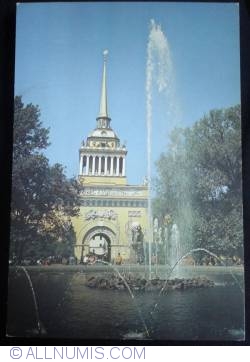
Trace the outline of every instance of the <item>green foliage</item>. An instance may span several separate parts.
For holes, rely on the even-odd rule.
[[[64,173],[63,167],[59,164],[50,166],[47,158],[43,155],[42,150],[46,148],[49,144],[48,139],[49,130],[42,127],[39,108],[31,104],[24,106],[20,97],[15,97],[14,124],[13,160],[12,181],[11,229],[11,255],[15,254],[20,261],[25,255],[32,256],[44,256],[52,254],[56,251],[58,242],[62,242],[65,238],[73,243],[73,230],[71,226],[70,217],[78,214],[79,210],[79,203],[78,198],[79,186],[75,180],[68,180]]]
[[[175,129],[172,133],[171,140],[168,151],[160,157],[157,163],[158,176],[155,182],[156,196],[154,203],[155,214],[162,217],[166,214],[170,214],[173,221],[179,226],[181,233],[181,242],[185,252],[191,247],[202,247],[219,254],[231,256],[235,255],[243,256],[243,248],[242,206],[241,153],[241,134],[240,105],[223,110],[214,110],[197,122],[192,127],[185,129]]]

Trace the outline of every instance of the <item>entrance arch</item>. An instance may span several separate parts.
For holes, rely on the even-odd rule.
[[[111,256],[111,243],[110,238],[106,235],[102,233],[96,233],[89,241],[89,253],[97,255],[98,258],[105,261],[110,262]]]
[[[103,227],[97,226],[88,231],[85,235],[83,239],[82,248],[82,256],[88,254],[96,254],[99,259],[109,262],[111,261],[111,255],[112,247],[115,243],[115,239],[116,235],[115,234],[112,230],[107,227]]]

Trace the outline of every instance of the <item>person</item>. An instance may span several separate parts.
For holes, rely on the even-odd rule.
[[[94,251],[93,250],[92,255],[91,253],[88,257],[88,264],[94,264],[96,260],[96,255]]]
[[[86,265],[88,264],[89,259],[87,255],[86,254],[83,258],[83,264]]]
[[[75,257],[74,256],[70,256],[69,259],[69,264],[72,265],[76,264],[75,259]]]
[[[115,260],[115,264],[117,265],[121,265],[122,263],[122,257],[119,252]]]
[[[157,261],[157,258],[155,254],[153,254],[151,258],[151,261],[152,265],[155,265]]]

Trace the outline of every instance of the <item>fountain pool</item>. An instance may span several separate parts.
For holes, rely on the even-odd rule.
[[[184,291],[176,290],[160,296],[155,293],[147,292],[147,299],[143,293],[135,293],[136,302],[144,318],[150,335],[146,335],[141,319],[129,293],[125,291],[119,291],[91,289],[86,286],[86,279],[91,275],[104,274],[111,270],[109,266],[71,266],[29,267],[28,271],[36,294],[40,317],[43,327],[43,333],[38,335],[37,322],[33,299],[29,284],[23,272],[14,267],[10,267],[7,334],[11,336],[25,337],[72,338],[109,340],[140,339],[163,340],[218,340],[227,341],[244,339],[244,300],[238,286],[232,278],[228,267],[178,267],[178,274],[182,268],[185,275],[192,276],[205,275],[216,283],[213,288],[188,290]],[[243,282],[243,270],[239,267],[234,267],[234,274],[241,283]],[[144,272],[143,267],[135,266],[133,272],[139,274]],[[159,273],[166,274],[165,267],[159,267]],[[157,311],[153,308],[157,302]],[[119,267],[121,273],[123,268]]]

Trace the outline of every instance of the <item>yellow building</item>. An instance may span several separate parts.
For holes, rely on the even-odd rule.
[[[128,185],[126,175],[126,159],[127,151],[125,145],[121,145],[119,138],[111,127],[111,119],[108,113],[107,91],[106,84],[106,75],[107,51],[104,51],[104,61],[99,115],[96,119],[96,127],[82,144],[79,150],[79,181],[82,185],[80,215],[72,220],[76,236],[75,255],[80,262],[85,255],[94,254],[107,261],[113,261],[119,253],[124,261],[126,260],[135,261],[136,255],[134,246],[136,242],[146,238],[147,226],[147,205],[148,189],[146,184],[142,185]],[[139,234],[144,236],[138,237]]]

